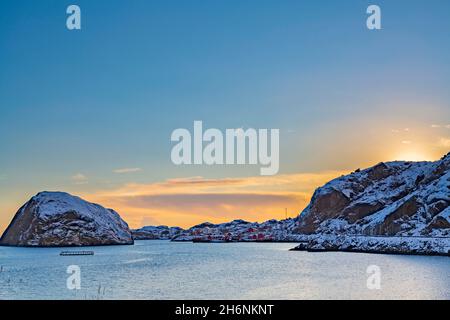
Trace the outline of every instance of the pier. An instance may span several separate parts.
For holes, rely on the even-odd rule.
[[[60,251],[60,256],[79,256],[90,255],[94,255],[94,251],[62,251],[61,253]]]

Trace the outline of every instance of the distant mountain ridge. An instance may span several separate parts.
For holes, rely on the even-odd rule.
[[[131,230],[135,240],[153,240],[158,239],[162,240],[185,241],[223,242],[230,241],[247,242],[286,241],[290,239],[291,231],[295,224],[295,219],[280,220],[269,220],[261,223],[255,222],[251,222],[239,219],[228,222],[215,224],[209,222],[205,222],[194,226],[187,229],[183,229],[178,227],[156,226],[147,226],[139,229]]]
[[[274,219],[259,223],[257,222],[249,222],[241,219],[237,219],[229,222],[214,224],[208,222],[196,225],[179,233],[171,240],[178,241],[218,242],[229,242],[233,241],[238,242],[283,242],[296,240],[292,236],[292,229],[295,225],[295,219],[288,219],[279,221]]]
[[[173,238],[179,234],[184,230],[179,227],[170,227],[163,225],[159,226],[147,226],[137,229],[131,230],[133,238],[136,240],[169,240]]]

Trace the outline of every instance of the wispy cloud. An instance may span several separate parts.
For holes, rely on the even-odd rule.
[[[450,140],[449,138],[445,138],[443,137],[441,138],[440,138],[438,142],[438,146],[448,148],[450,148]]]
[[[113,170],[113,172],[119,174],[132,173],[142,171],[142,169],[140,168],[119,168],[121,169],[117,169]]]
[[[81,173],[77,173],[71,177],[71,179],[75,184],[80,185],[89,183],[88,182],[88,177]]]
[[[391,129],[391,132],[394,133],[399,133],[403,131],[406,132],[410,132],[410,128],[404,128],[402,129]]]
[[[441,128],[450,129],[450,124],[432,124],[431,127],[434,128]]]
[[[413,142],[409,140],[404,140],[403,139],[402,144],[410,144]]]

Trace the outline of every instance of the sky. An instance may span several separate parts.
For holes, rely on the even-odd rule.
[[[307,205],[314,189],[335,177],[382,161],[399,160],[437,160],[450,150],[450,2],[446,0],[347,1],[277,0],[174,0],[170,1],[80,0],[2,0],[0,6],[0,231],[6,227],[20,206],[40,190],[65,191],[114,209],[133,227],[152,224],[165,224],[186,227],[205,221],[221,222],[239,218],[255,221],[284,218],[287,207],[289,216],[295,216]],[[192,129],[194,120],[201,120],[207,128],[280,128],[280,168],[278,176],[259,177],[259,166],[175,166],[170,159],[172,131],[178,128]],[[66,27],[66,7],[76,3],[81,9],[82,30],[69,31]],[[379,4],[382,14],[382,30],[368,30],[366,9],[371,4]]]

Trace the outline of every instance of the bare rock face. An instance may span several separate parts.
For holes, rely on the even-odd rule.
[[[300,215],[297,221],[296,233],[305,235],[324,234],[347,235],[421,237],[450,237],[450,153],[440,160],[433,162],[411,162],[399,161],[379,164],[366,170],[359,170],[331,181],[322,187],[316,190],[309,205]]]
[[[21,246],[86,246],[107,245],[134,244],[130,230],[126,222],[122,220],[118,213],[113,210],[105,208],[97,204],[90,203],[79,198],[63,192],[42,192],[33,197],[21,207],[4,233],[0,240],[0,245]]]
[[[314,233],[321,222],[325,220],[336,218],[340,213],[343,210],[349,205],[350,201],[348,197],[345,194],[338,190],[333,189],[326,193],[320,194],[316,192],[313,196],[310,204],[308,208],[308,214],[302,217],[302,222],[300,231],[307,234]]]

